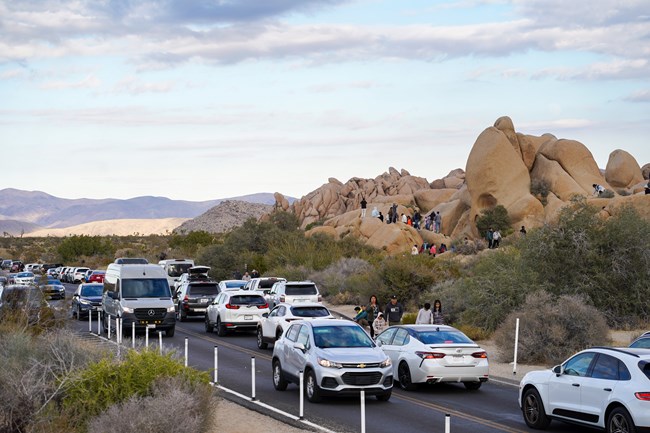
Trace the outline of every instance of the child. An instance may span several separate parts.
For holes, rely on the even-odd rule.
[[[424,308],[423,308],[419,310],[417,318],[415,324],[433,324],[433,317],[432,313],[430,309],[432,304],[428,303],[428,302],[424,304]]]
[[[375,337],[381,333],[382,332],[383,332],[387,325],[386,321],[382,312],[378,312],[376,319],[373,322],[372,326],[374,331]]]
[[[353,310],[357,313],[353,320],[359,324],[364,327],[369,326],[369,324],[367,320],[368,315],[366,311],[357,305]]]

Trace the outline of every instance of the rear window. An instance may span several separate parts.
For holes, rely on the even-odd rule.
[[[200,295],[215,295],[219,293],[219,288],[217,283],[212,284],[189,284],[188,289],[188,294],[195,295],[193,296]]]
[[[638,365],[640,369],[645,375],[649,380],[650,378],[650,362],[646,361],[640,361]]]
[[[287,285],[285,289],[285,295],[317,295],[318,293],[316,286],[312,284],[305,284],[303,285]]]
[[[473,344],[475,343],[460,331],[451,331],[445,330],[437,331],[433,330],[431,331],[418,332],[417,337],[422,343],[427,344]]]
[[[231,282],[226,282],[225,284],[226,288],[230,289],[231,288],[241,288],[245,286],[246,285],[246,281],[235,281]]]
[[[193,265],[189,263],[179,263],[175,264],[169,264],[167,267],[167,272],[170,277],[180,277],[183,273],[187,273],[190,268],[194,266]]]
[[[329,315],[329,311],[324,307],[315,306],[309,307],[305,307],[295,306],[290,308],[293,315],[297,317],[325,317]]]
[[[266,305],[266,300],[262,296],[256,295],[258,296],[252,295],[240,295],[238,296],[234,296],[230,298],[230,304],[235,305]]]
[[[92,297],[102,296],[103,289],[103,285],[91,285],[89,286],[85,286],[81,288],[81,296]]]
[[[84,273],[90,270],[89,268],[79,268],[75,271],[77,272]]]
[[[274,284],[279,280],[276,278],[268,278],[259,281],[258,287],[262,289],[268,289],[272,288],[273,284]]]

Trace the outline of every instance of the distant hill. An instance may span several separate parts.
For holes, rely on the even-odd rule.
[[[123,236],[136,235],[143,236],[155,234],[165,235],[171,233],[174,229],[187,220],[186,218],[162,218],[160,219],[118,219],[92,222],[63,228],[54,228],[46,229],[42,228],[23,235],[26,237],[63,237],[73,235],[106,236]]]
[[[0,220],[0,235],[5,236],[9,235],[14,236],[21,236],[22,234],[31,232],[35,230],[41,229],[42,227],[36,224],[26,222],[22,221],[12,220]]]
[[[180,233],[188,233],[192,231],[206,231],[212,233],[223,233],[240,226],[249,218],[253,218],[258,219],[264,215],[272,211],[273,207],[272,205],[253,203],[235,200],[225,200],[218,205],[210,209],[201,215],[185,222],[173,231]]]
[[[10,188],[0,190],[0,219],[12,220],[35,224],[47,228],[60,228],[74,226],[94,221],[121,219],[194,218],[225,200],[237,200],[270,205],[274,203],[273,193],[258,193],[238,197],[197,202],[180,200],[173,200],[163,197],[146,196],[129,199],[69,199],[59,198],[40,191],[26,191]]]

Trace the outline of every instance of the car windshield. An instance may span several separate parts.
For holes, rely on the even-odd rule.
[[[189,284],[188,290],[188,294],[195,296],[204,295],[215,295],[219,293],[219,288],[217,283],[213,283],[209,284]]]
[[[166,279],[124,279],[122,282],[122,296],[125,298],[166,298],[171,297],[169,286]]]
[[[23,278],[34,277],[34,274],[30,272],[19,272],[15,277],[19,278]]]
[[[240,288],[245,286],[246,285],[246,281],[242,281],[244,280],[240,281],[236,281],[226,282],[225,285],[227,289],[236,288]]]
[[[180,277],[183,273],[187,273],[190,268],[194,266],[193,265],[189,263],[180,263],[176,264],[172,264],[168,265],[167,272],[168,270],[168,275],[171,277]]]
[[[650,348],[650,337],[646,337],[644,338],[640,338],[632,343],[629,347],[634,348]]]
[[[325,317],[329,315],[329,311],[325,307],[319,306],[309,306],[311,307],[303,306],[294,306],[290,308],[293,315],[297,317]]]
[[[439,330],[441,331],[432,330],[430,331],[425,331],[417,332],[417,339],[425,344],[474,344],[474,342],[461,332],[456,330]]]
[[[318,294],[317,291],[316,286],[312,284],[305,284],[303,285],[287,285],[285,291],[286,295],[314,295]]]
[[[266,300],[262,296],[256,295],[239,295],[231,297],[229,303],[232,305],[266,305]]]
[[[101,296],[103,291],[103,286],[101,285],[89,285],[81,288],[81,296],[90,297],[94,297]]]
[[[327,348],[362,347],[373,347],[374,345],[371,339],[362,328],[355,326],[318,326],[313,328],[314,338],[314,342],[317,347],[326,349]]]

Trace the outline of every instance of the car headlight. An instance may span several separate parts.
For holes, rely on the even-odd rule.
[[[170,306],[172,307],[167,307],[167,312],[175,312],[175,306]]]
[[[134,313],[134,309],[132,308],[127,307],[123,307],[122,309],[123,313]]]
[[[90,305],[91,303],[90,301],[83,299],[79,299],[79,303],[85,305]]]
[[[391,359],[390,358],[386,358],[380,365],[381,369],[382,368],[388,367],[392,365]]]
[[[343,368],[343,364],[335,362],[322,358],[319,357],[318,360],[319,365],[329,368]]]

